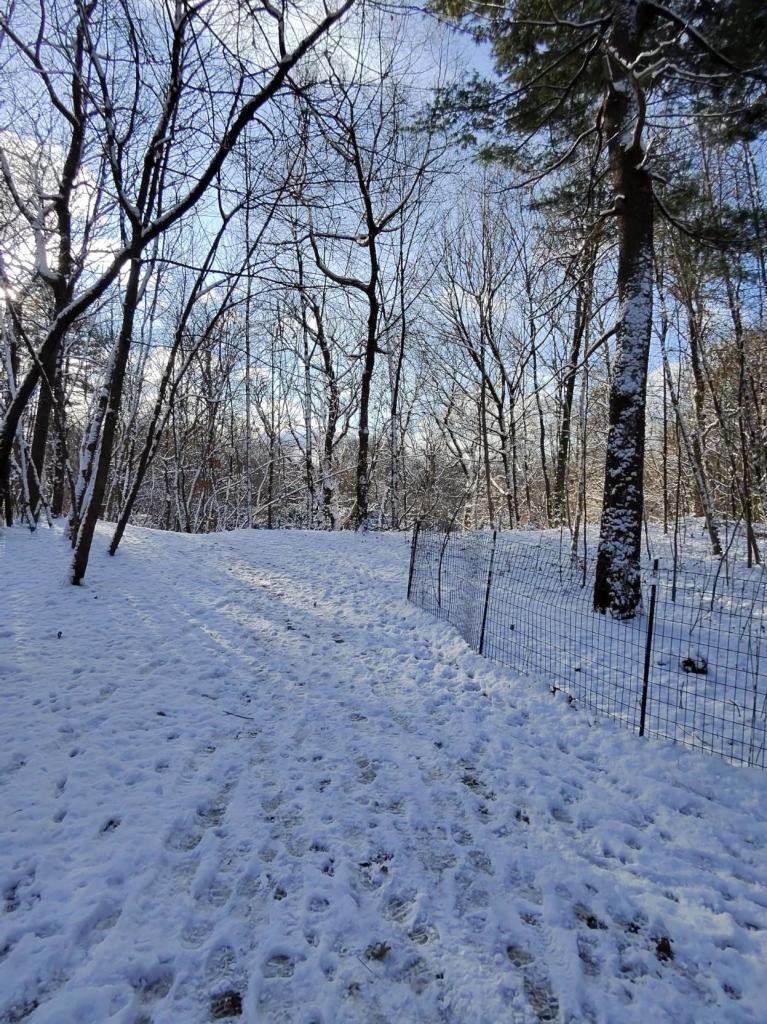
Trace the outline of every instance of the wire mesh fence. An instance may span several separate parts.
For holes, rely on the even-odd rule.
[[[481,531],[446,532],[418,527],[414,535],[407,595],[414,604],[453,625],[473,649],[515,670],[538,675],[582,705],[644,735],[668,738],[739,763],[767,768],[767,627],[765,575],[759,571],[745,578],[724,579],[715,571],[659,567],[657,563],[644,574],[642,612],[628,622],[595,612],[592,607],[593,565],[563,556],[556,546],[530,542],[515,535]]]

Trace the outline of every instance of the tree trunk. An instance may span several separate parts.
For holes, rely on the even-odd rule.
[[[58,416],[55,446],[55,461],[53,477],[51,512],[54,518],[60,517],[64,514],[67,477],[70,473],[68,463],[68,429],[66,421],[65,399],[63,385],[65,370],[62,364],[57,369],[55,391]]]
[[[390,527],[399,530],[400,518],[400,503],[399,499],[400,483],[399,465],[402,431],[399,398],[407,332],[407,318],[406,297],[404,225],[400,225],[400,230],[398,275],[399,281],[399,313],[400,319],[399,342],[394,360],[393,375],[391,371],[391,358],[390,362],[390,374],[392,381],[390,416]]]
[[[12,401],[5,412],[0,437],[0,498],[4,498],[5,490],[10,478],[10,464],[12,449],[21,417],[29,402],[40,379],[39,362],[34,361],[18,386]],[[44,365],[56,352],[60,343],[64,336],[69,325],[60,319],[54,321],[38,354],[39,360]]]
[[[377,340],[379,305],[377,293],[377,264],[371,240],[371,268],[370,283],[367,294],[368,300],[368,324],[363,369],[361,381],[358,434],[358,454],[356,470],[356,528],[364,526],[368,516],[369,461],[369,406],[372,380],[374,371]]]
[[[695,432],[691,437],[681,412],[678,397],[675,391],[665,344],[666,324],[662,324],[661,345],[665,382],[669,392],[678,430],[691,462],[696,488],[695,496],[696,507],[700,507],[702,516],[705,521],[712,547],[712,553],[717,556],[723,554],[715,518],[714,508],[709,489],[707,476],[702,463],[695,451],[694,444]]]
[[[674,411],[678,421],[681,435],[691,461],[695,483],[694,510],[696,517],[704,517],[712,546],[712,553],[718,557],[723,553],[717,527],[703,442],[706,433],[705,410],[705,381],[701,361],[702,342],[701,319],[695,307],[694,297],[689,289],[685,288],[683,298],[688,324],[691,366],[693,374],[693,391],[694,427],[690,432],[681,413],[679,400],[674,390],[665,345],[665,338],[668,326],[665,311],[662,324],[661,345],[664,364],[664,384],[669,391]]]
[[[135,257],[131,262],[125,291],[121,329],[117,340],[108,401],[105,412],[96,468],[92,473],[84,499],[75,546],[71,582],[78,586],[86,572],[93,537],[103,501],[111,460],[132,336],[140,283],[141,261]]]
[[[116,353],[116,346],[112,352],[106,369],[98,400],[92,415],[83,441],[73,503],[69,523],[69,536],[73,549],[76,544],[88,488],[98,458],[99,440],[112,386]]]
[[[30,512],[33,524],[37,522],[41,507],[41,488],[43,484],[53,398],[52,391],[54,385],[59,356],[60,345],[48,352],[45,361],[41,362],[42,380],[39,392],[32,439],[30,449],[30,459],[28,469],[28,490],[30,498]]]
[[[487,406],[486,397],[487,385],[484,364],[484,348],[481,348],[481,384],[479,410],[480,428],[480,441],[484,470],[488,520],[489,525],[493,525],[495,521],[495,513],[492,492],[492,481],[487,420]]]
[[[544,414],[541,399],[541,391],[538,384],[537,361],[537,344],[533,332],[531,346],[534,394],[538,420],[538,443],[544,489],[545,515],[545,527],[551,526],[551,512],[552,508],[551,495],[551,489],[548,470],[548,463],[546,451],[546,438]]]
[[[585,266],[585,279],[579,287],[576,303],[575,322],[573,328],[573,334],[562,386],[561,406],[557,436],[557,447],[554,484],[552,498],[552,525],[559,526],[564,522],[567,502],[567,472],[570,452],[572,411],[581,348],[591,314],[594,269],[595,265],[593,246],[587,246],[584,256]]]
[[[315,528],[315,515],[316,509],[312,414],[311,375],[310,376],[311,358],[308,342],[308,332],[304,312],[303,323],[303,346],[304,408],[303,412],[304,424],[304,455],[306,486],[307,490],[306,499],[307,528]]]
[[[7,408],[15,395],[19,369],[19,352],[17,339],[16,326],[10,308],[12,299],[5,299],[9,308],[5,318],[4,329],[4,356],[6,367],[7,383],[7,400],[5,404]],[[13,498],[10,486],[10,458],[4,465],[0,482],[0,503],[3,507],[4,513],[4,520],[7,527],[12,527],[14,517]]]
[[[323,449],[322,481],[323,497],[323,513],[330,530],[335,529],[336,524],[335,501],[335,488],[333,480],[333,458],[335,433],[339,415],[340,403],[338,388],[333,370],[329,351],[323,350],[323,357],[325,361],[329,392],[327,417],[324,434]]]
[[[509,528],[513,529],[515,525],[514,505],[512,492],[513,488],[512,481],[512,470],[511,463],[512,457],[509,446],[509,436],[503,402],[505,391],[502,390],[496,409],[500,439],[500,453],[504,476],[506,504],[509,521]]]
[[[594,609],[622,618],[633,618],[642,600],[640,567],[643,506],[646,383],[652,321],[653,197],[650,175],[643,165],[644,153],[641,138],[644,115],[644,98],[638,85],[626,72],[625,67],[631,64],[640,51],[645,8],[636,0],[615,0],[611,43],[619,59],[609,58],[611,83],[605,107],[605,130],[610,143],[610,163],[614,185],[619,226],[618,288],[619,310],[616,350],[611,377],[603,505],[594,589]]]

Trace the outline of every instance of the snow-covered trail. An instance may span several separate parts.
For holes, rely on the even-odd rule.
[[[46,582],[52,564],[63,578],[68,556],[61,533],[9,531],[1,538],[3,614],[0,624],[0,815],[0,1021],[39,1024],[196,1024],[227,1013],[256,1024],[583,1022],[765,1022],[764,977],[767,954],[767,776],[663,744],[642,741],[549,695],[544,681],[517,679],[469,651],[455,633],[404,602],[408,547],[403,537],[251,532],[193,537],[133,529],[116,559],[107,559],[103,533],[84,588]]]

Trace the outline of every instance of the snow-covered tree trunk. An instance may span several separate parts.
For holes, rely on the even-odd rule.
[[[133,327],[140,291],[142,263],[136,256],[131,263],[125,289],[121,329],[115,346],[108,399],[104,413],[100,445],[85,493],[82,499],[78,529],[75,541],[71,581],[76,585],[80,583],[86,571],[92,541],[104,498],[114,442],[126,371],[133,333]]]
[[[630,67],[640,52],[645,19],[651,16],[645,5],[637,0],[616,0],[609,44],[610,83],[605,108],[605,131],[608,139],[619,229],[617,345],[611,375],[603,505],[594,592],[594,608],[601,612],[609,611],[618,618],[631,618],[641,603],[640,553],[643,516],[643,487],[645,440],[645,401],[652,318],[653,284],[653,192],[642,140],[645,113],[644,94]]]
[[[74,499],[69,521],[69,535],[73,548],[76,544],[80,523],[80,519],[86,494],[98,456],[98,446],[101,430],[109,399],[114,368],[115,348],[113,350],[106,368],[99,396],[87,427],[81,451],[77,478],[75,486]]]

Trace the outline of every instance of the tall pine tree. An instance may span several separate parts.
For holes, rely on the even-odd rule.
[[[729,138],[757,136],[767,122],[767,10],[761,0],[669,0],[667,4],[644,0],[509,0],[484,4],[473,0],[435,0],[436,9],[460,22],[478,41],[491,44],[497,75],[493,81],[476,77],[441,98],[447,115],[461,120],[484,158],[504,161],[529,181],[546,181],[555,189],[576,154],[586,151],[598,176],[605,173],[612,187],[612,202],[604,217],[615,218],[618,244],[616,351],[612,366],[603,506],[594,593],[594,608],[622,618],[633,617],[641,601],[640,560],[643,501],[645,402],[653,307],[653,224],[658,212],[674,221],[676,183],[655,169],[653,145],[656,114],[666,135],[668,126],[686,128],[700,115]]]

